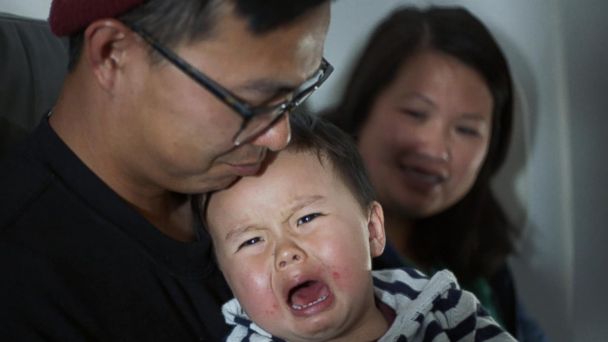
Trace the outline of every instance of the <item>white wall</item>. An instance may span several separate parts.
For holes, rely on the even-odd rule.
[[[608,86],[608,48],[606,41],[608,26],[605,16],[608,11],[608,3],[602,0],[589,0],[579,1],[559,0],[563,15],[563,29],[567,92],[569,120],[571,127],[572,172],[574,235],[573,322],[576,341],[608,341],[608,315],[605,310],[608,306],[608,297],[605,293],[608,288],[608,254],[607,250],[608,234],[606,227],[608,220],[608,153],[606,149],[608,145],[608,112],[608,97],[606,93]]]
[[[608,328],[603,327],[607,319],[608,296],[601,291],[608,288],[608,277],[604,274],[608,264],[608,253],[604,245],[608,242],[608,231],[604,226],[608,219],[607,155],[604,146],[608,144],[608,116],[604,113],[608,105],[608,97],[604,93],[608,87],[606,38],[608,25],[603,17],[608,11],[608,2],[601,0],[536,0],[470,0],[466,1],[338,0],[333,5],[333,16],[326,48],[326,56],[336,67],[336,73],[311,100],[314,108],[323,108],[335,102],[353,57],[359,50],[374,24],[395,7],[404,4],[462,4],[478,15],[497,37],[511,64],[518,92],[515,141],[505,171],[496,186],[512,217],[526,229],[519,253],[512,261],[518,286],[524,303],[555,342],[578,341],[602,341],[608,339]],[[47,18],[50,0],[0,0],[0,11],[42,18]]]
[[[6,12],[34,18],[47,19],[51,1],[49,0],[0,0],[0,12]]]

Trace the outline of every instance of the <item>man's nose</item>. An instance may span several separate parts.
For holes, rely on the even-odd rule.
[[[286,147],[289,142],[291,137],[290,135],[289,114],[285,114],[271,126],[264,131],[252,140],[251,144],[258,146],[265,147],[272,151],[277,151],[281,150]]]

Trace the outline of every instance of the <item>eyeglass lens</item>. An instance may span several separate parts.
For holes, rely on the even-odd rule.
[[[327,77],[332,70],[319,70],[314,76],[310,78],[296,90],[293,98],[275,107],[267,109],[268,111],[261,112],[251,117],[243,123],[243,126],[234,139],[234,144],[238,146],[256,136],[275,124],[280,119],[282,115],[291,111],[305,101],[320,85]]]

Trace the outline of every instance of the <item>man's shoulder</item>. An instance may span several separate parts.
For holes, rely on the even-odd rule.
[[[0,230],[9,225],[20,216],[23,212],[27,211],[28,206],[40,196],[49,186],[53,181],[53,175],[43,162],[39,160],[27,153],[27,149],[24,147],[15,151],[9,155],[0,162]]]

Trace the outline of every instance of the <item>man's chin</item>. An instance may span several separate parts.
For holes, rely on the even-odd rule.
[[[188,182],[184,182],[173,187],[172,191],[176,193],[184,194],[189,195],[194,195],[207,193],[216,191],[224,189],[231,186],[233,184],[242,177],[235,175],[224,175],[226,176],[216,177],[212,179],[207,178],[203,180],[191,180]]]

